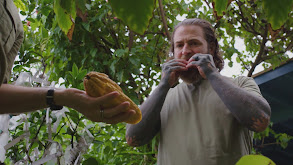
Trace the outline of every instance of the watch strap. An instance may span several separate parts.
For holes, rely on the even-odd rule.
[[[46,102],[48,106],[49,106],[51,110],[60,110],[64,107],[63,106],[57,105],[54,103],[54,93],[55,89],[49,89],[47,92],[46,98]]]

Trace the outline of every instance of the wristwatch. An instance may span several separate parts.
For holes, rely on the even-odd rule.
[[[48,106],[49,106],[51,110],[60,110],[64,107],[63,106],[57,105],[54,103],[54,90],[56,89],[49,89],[47,92],[46,98],[46,102]]]

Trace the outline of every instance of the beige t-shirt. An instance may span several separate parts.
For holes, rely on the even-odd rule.
[[[253,132],[244,127],[237,121],[226,107],[217,94],[213,89],[208,81],[204,79],[198,87],[191,86],[184,83],[179,84],[168,92],[161,113],[161,125],[160,140],[158,156],[158,165],[234,165],[242,156],[250,153],[252,146]],[[236,85],[262,98],[259,88],[252,78],[242,76],[234,79],[229,78]]]

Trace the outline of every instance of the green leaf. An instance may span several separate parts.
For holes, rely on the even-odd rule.
[[[144,152],[130,151],[123,151],[120,153],[124,154],[122,153],[127,154],[143,155],[149,155],[156,154],[156,152]]]
[[[262,2],[265,14],[267,17],[268,22],[270,22],[272,27],[274,30],[278,29],[285,23],[288,18],[289,20],[289,14],[292,10],[293,5],[293,1],[291,0],[284,0],[280,1],[272,0],[263,0]]]
[[[110,68],[113,73],[117,72],[115,71],[116,69],[116,64],[119,60],[120,59],[116,59],[111,63]]]
[[[83,165],[98,165],[99,164],[97,160],[95,159],[97,158],[91,157],[87,159],[83,162]]]
[[[236,57],[236,62],[238,63],[242,62],[241,61],[239,57]]]
[[[233,62],[231,61],[229,61],[228,65],[229,67],[233,67]]]
[[[86,4],[85,0],[75,0],[76,6],[84,13],[86,10],[86,6],[85,6]]]
[[[23,11],[20,11],[20,14],[24,16],[27,14]]]
[[[70,117],[70,118],[73,122],[77,124],[79,121],[79,113],[75,110],[69,110],[71,111],[65,113]]]
[[[34,148],[38,147],[40,145],[37,143],[35,141],[30,149],[29,154],[30,155]]]
[[[86,22],[82,22],[82,26],[88,31],[90,32],[90,24]]]
[[[35,19],[31,18],[28,18],[26,19],[32,23],[35,23]]]
[[[140,61],[140,59],[136,56],[130,56],[129,60],[131,64],[133,64],[135,66],[139,67]]]
[[[13,0],[14,3],[16,7],[23,11],[27,10],[26,5],[21,1],[23,0]]]
[[[83,69],[85,70],[80,71],[77,77],[77,79],[81,80],[86,76],[87,72],[87,70]]]
[[[148,25],[149,25],[149,20],[151,19],[152,15],[155,5],[155,0],[109,0],[109,2],[114,12],[118,18],[122,20],[125,24],[129,26],[130,29],[142,35],[145,31],[146,30]]]
[[[60,0],[60,5],[64,10],[65,8],[65,12],[70,15],[74,20],[76,16],[76,8],[75,1],[73,0]]]
[[[73,135],[74,132],[68,127],[66,131],[66,134],[71,135]]]
[[[246,155],[242,157],[236,164],[237,165],[276,165],[273,161],[266,157],[261,155]]]
[[[72,75],[74,78],[78,76],[78,71],[79,73],[77,65],[74,63],[72,67]]]
[[[90,51],[90,53],[91,57],[95,57],[97,54],[98,49],[94,48],[93,47]]]
[[[59,26],[65,34],[67,34],[73,23],[71,19],[75,19],[75,15],[71,15],[67,13],[65,9],[61,7],[61,0],[55,0],[54,3],[54,13],[55,11],[57,21]],[[75,9],[74,10],[75,12]]]
[[[215,10],[217,11],[217,15],[220,16],[222,16],[224,11],[225,11],[228,4],[228,0],[214,0],[215,6]]]
[[[123,81],[123,78],[124,70],[122,70],[118,72],[117,75],[118,81],[121,82]]]
[[[115,52],[115,53],[117,56],[118,57],[122,57],[125,53],[126,52],[125,49],[117,49]]]
[[[43,26],[41,29],[42,37],[44,38],[48,38],[48,33],[47,28],[46,30]]]

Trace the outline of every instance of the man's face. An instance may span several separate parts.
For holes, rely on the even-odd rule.
[[[207,41],[205,39],[203,30],[200,26],[194,25],[183,25],[178,28],[175,32],[174,37],[174,53],[175,59],[183,59],[187,61],[195,54],[199,53],[204,54],[209,54],[210,52]],[[184,81],[188,83],[193,83],[197,81],[202,78],[201,77],[197,69],[189,69],[188,71],[182,72],[179,74],[181,79]]]

